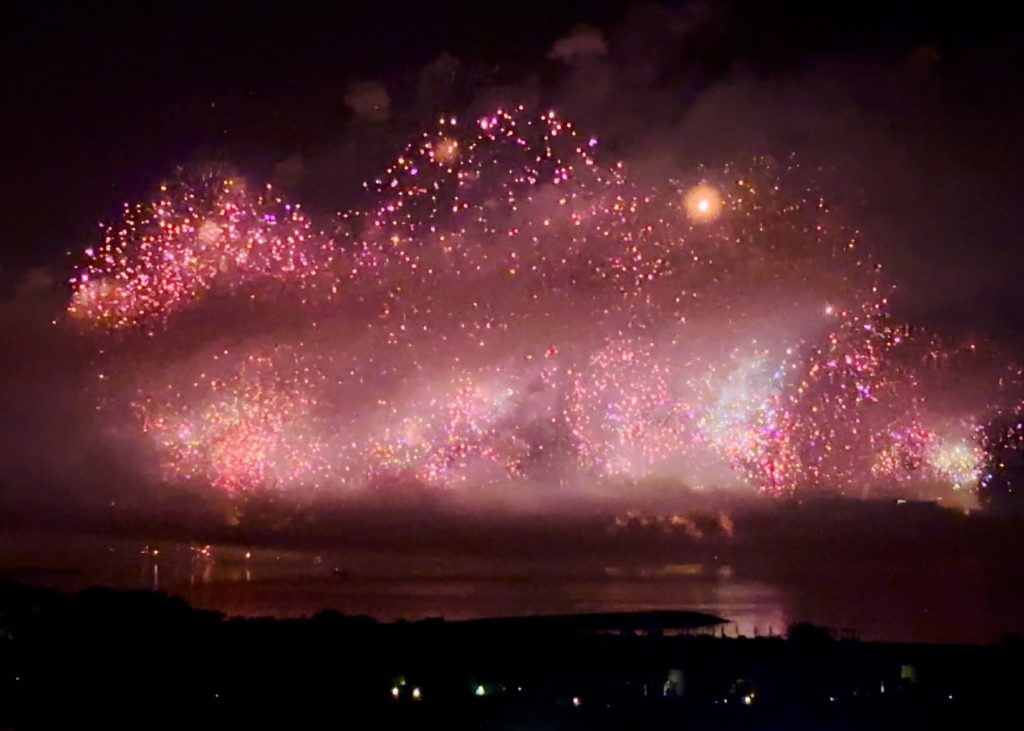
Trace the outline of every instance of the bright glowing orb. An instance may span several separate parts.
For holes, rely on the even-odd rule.
[[[718,218],[722,209],[722,198],[717,189],[709,185],[702,183],[688,190],[684,196],[683,203],[687,214],[693,222],[703,223],[712,221]]]

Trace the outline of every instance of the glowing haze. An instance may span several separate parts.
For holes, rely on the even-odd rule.
[[[646,187],[632,181],[628,165],[603,157],[597,140],[556,115],[516,107],[471,120],[446,117],[403,150],[388,169],[366,184],[373,204],[314,223],[295,205],[220,169],[191,171],[165,183],[151,200],[126,209],[85,252],[67,310],[94,352],[96,404],[112,437],[137,444],[168,483],[237,493],[257,490],[351,492],[399,484],[456,490],[569,490],[605,486],[618,491],[654,477],[693,487],[752,489],[777,495],[820,490],[862,495],[896,492],[945,498],[973,493],[984,463],[978,424],[1017,400],[1018,372],[975,345],[948,347],[888,314],[894,287],[867,243],[787,166],[761,159]]]

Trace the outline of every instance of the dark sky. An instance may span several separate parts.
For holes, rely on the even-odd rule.
[[[803,163],[836,171],[831,197],[866,208],[851,211],[880,242],[898,278],[910,292],[901,305],[915,319],[1019,338],[1024,298],[1017,291],[1016,266],[1022,231],[1016,212],[1021,186],[1021,33],[999,4],[735,2],[661,6],[571,2],[552,4],[529,1],[505,3],[144,3],[123,8],[79,3],[35,3],[4,6],[2,56],[4,168],[0,216],[7,225],[0,242],[0,274],[6,291],[31,267],[70,267],[65,251],[81,249],[124,200],[134,200],[181,162],[224,159],[250,173],[275,179],[316,210],[335,211],[436,112],[469,109],[477,101],[525,94],[564,107],[621,153],[647,159],[701,132],[700,148],[686,147],[679,162],[718,162],[759,153],[801,155]],[[609,45],[603,69],[553,58],[548,50],[580,22],[600,28]],[[346,92],[359,80],[382,82],[391,98],[386,120],[359,120],[346,101]],[[425,88],[424,78],[443,52],[455,70]]]

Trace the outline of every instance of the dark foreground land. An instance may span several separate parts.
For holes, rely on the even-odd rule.
[[[369,618],[326,613],[305,620],[227,619],[216,613],[193,610],[182,600],[157,593],[92,589],[73,596],[0,581],[0,728],[306,728],[683,729],[1022,728],[1024,647],[1014,640],[993,646],[894,645],[832,640],[826,631],[808,625],[791,629],[790,638],[728,639],[713,636],[717,618],[685,612],[500,620],[380,624]]]

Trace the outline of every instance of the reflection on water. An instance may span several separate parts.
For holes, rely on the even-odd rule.
[[[725,631],[729,634],[771,634],[784,632],[787,622],[778,590],[761,582],[718,578],[673,577],[660,579],[595,577],[533,578],[470,576],[442,577],[354,577],[345,579],[299,576],[243,582],[219,581],[182,587],[182,592],[193,604],[235,614],[287,617],[308,615],[327,607],[354,614],[368,614],[384,621],[441,617],[451,620],[518,615],[687,608],[719,615],[733,622]]]
[[[1024,610],[1020,582],[1008,580],[1005,567],[946,561],[859,565],[847,562],[818,573],[793,567],[766,569],[716,563],[688,563],[653,566],[615,566],[530,564],[521,562],[347,553],[337,555],[181,544],[141,547],[133,542],[94,538],[7,534],[0,555],[0,575],[72,591],[96,584],[125,588],[158,589],[186,597],[194,606],[218,610],[230,615],[296,617],[331,609],[351,614],[367,614],[384,621],[441,617],[451,620],[514,615],[659,609],[692,609],[728,618],[727,635],[783,634],[790,622],[810,620],[868,640],[944,642],[992,642],[1008,632],[1024,633]]]

